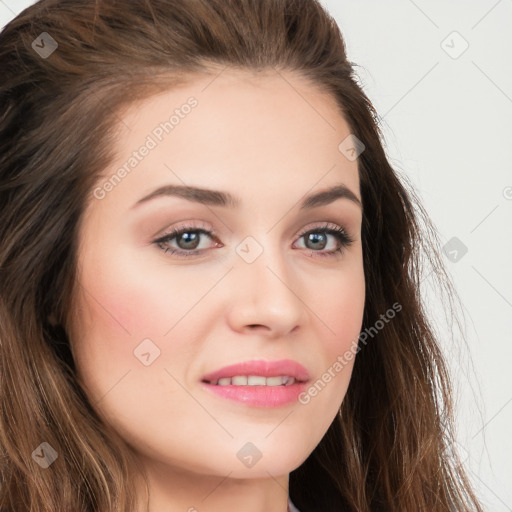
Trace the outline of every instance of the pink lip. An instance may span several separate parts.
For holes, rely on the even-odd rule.
[[[298,381],[307,381],[310,377],[307,369],[302,365],[295,361],[288,359],[276,361],[253,360],[227,366],[204,376],[202,380],[210,382],[216,381],[221,378],[230,377],[241,375],[249,375],[269,377],[282,376],[288,376],[293,377]]]
[[[201,385],[210,392],[224,398],[242,403],[249,406],[266,408],[279,407],[293,402],[297,402],[300,394],[305,391],[308,383],[302,382],[297,382],[291,385],[285,386],[270,387],[264,386],[246,386],[234,385],[220,386],[202,382]]]
[[[300,394],[305,390],[309,376],[307,369],[297,362],[290,360],[270,361],[248,361],[243,363],[227,366],[204,376],[202,384],[208,391],[224,398],[240,402],[246,405],[265,408],[278,407],[297,401]],[[248,386],[234,385],[220,386],[209,383],[224,377],[232,377],[238,375],[251,375],[268,377],[279,376],[288,376],[296,378],[296,382],[292,385],[271,387],[263,386]]]

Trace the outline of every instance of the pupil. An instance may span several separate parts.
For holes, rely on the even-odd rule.
[[[199,233],[185,232],[187,233],[182,233],[179,237],[179,245],[181,246],[184,241],[185,246],[181,248],[189,249],[193,249],[197,247],[199,239]],[[308,241],[314,244],[320,245],[320,247],[313,247],[317,249],[322,249],[326,246],[325,234],[311,233],[308,236]]]
[[[317,234],[311,233],[310,235],[309,233],[308,239],[309,241],[318,242],[318,238],[320,237],[324,237],[323,243],[321,243],[321,247],[314,247],[322,249],[324,248],[326,244],[325,239],[325,234]]]
[[[192,248],[193,249],[197,247],[197,243],[199,239],[199,234],[197,233],[184,233],[180,235],[179,243],[183,241],[184,240],[186,245],[182,248],[186,248],[188,249]],[[190,245],[187,245],[187,243],[190,244],[191,241],[193,243]]]

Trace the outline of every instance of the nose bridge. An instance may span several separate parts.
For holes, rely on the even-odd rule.
[[[249,279],[261,288],[281,289],[283,287],[291,294],[290,290],[285,286],[291,276],[290,275],[289,255],[286,254],[278,241],[269,233],[255,236],[248,236],[240,243],[236,250],[239,257],[242,261],[237,262],[241,275],[247,274]]]
[[[238,255],[235,265],[234,277],[236,283],[235,303],[232,309],[233,315],[232,319],[240,328],[242,323],[246,325],[264,325],[273,330],[277,330],[284,333],[292,329],[303,320],[305,306],[298,297],[293,285],[294,280],[289,259],[278,243],[272,240],[272,236],[266,236],[264,240],[249,236],[240,243],[236,250]]]

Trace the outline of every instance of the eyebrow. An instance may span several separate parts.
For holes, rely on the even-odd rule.
[[[174,185],[166,185],[158,188],[140,199],[134,204],[132,208],[158,197],[165,196],[173,196],[206,205],[213,206],[233,208],[237,208],[241,202],[239,198],[227,192],[190,186]],[[359,198],[345,184],[339,184],[328,189],[323,190],[310,194],[303,199],[300,204],[300,210],[309,209],[326,205],[331,203],[338,199],[346,199],[356,204],[362,209],[362,204]]]

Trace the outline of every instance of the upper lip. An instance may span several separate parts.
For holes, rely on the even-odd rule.
[[[266,377],[287,376],[295,378],[296,381],[308,381],[310,377],[308,371],[304,366],[297,362],[289,359],[282,359],[284,360],[273,361],[257,360],[247,361],[227,366],[203,376],[203,381],[214,382],[221,378],[230,378],[236,376],[262,376]]]

